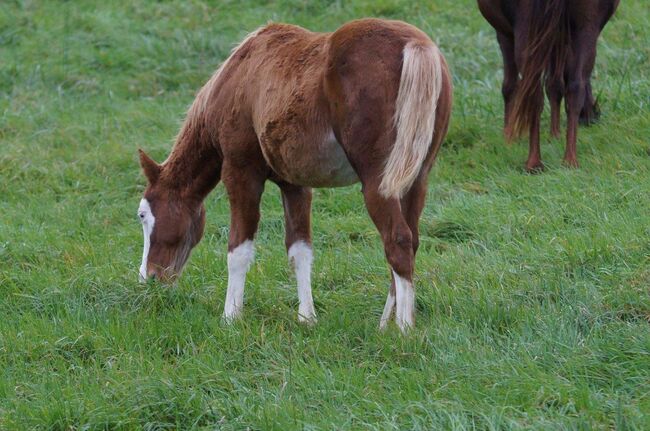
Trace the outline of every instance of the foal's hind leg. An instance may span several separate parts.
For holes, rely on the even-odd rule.
[[[415,182],[407,194],[402,198],[400,206],[402,213],[411,232],[412,240],[411,239],[414,260],[419,247],[419,220],[425,203],[427,182],[427,176],[423,173]],[[391,285],[380,322],[380,329],[384,329],[390,319],[396,300],[396,290],[395,277],[393,274]]]
[[[392,270],[395,292],[394,298],[396,323],[403,332],[414,326],[415,320],[414,312],[415,294],[413,283],[414,261],[413,238],[411,231],[401,210],[399,199],[393,198],[386,198],[379,193],[378,189],[380,181],[380,175],[370,179],[362,178],[365,203],[370,216],[380,233],[384,246],[386,257]],[[382,318],[390,317],[392,299],[390,293]]]
[[[387,326],[392,316],[396,301],[396,291],[395,278],[393,273],[391,273],[391,283],[382,315],[380,319],[380,323],[379,326],[380,330],[384,330]]]
[[[313,258],[311,242],[311,234],[310,217],[312,193],[310,188],[284,183],[280,185],[285,216],[285,228],[286,232],[285,243],[290,261],[293,265],[295,272],[299,301],[299,308],[298,321],[308,323],[316,323],[316,318],[311,289],[311,269]]]
[[[253,240],[258,226],[260,215],[259,207],[265,180],[253,166],[253,162],[244,166],[230,163],[225,161],[222,168],[222,178],[228,194],[230,204],[231,220],[228,248],[228,283],[223,316],[225,321],[230,322],[241,315],[243,308],[243,300],[246,275],[254,256]]]

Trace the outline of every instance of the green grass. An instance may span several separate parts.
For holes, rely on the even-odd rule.
[[[522,172],[528,146],[502,143],[501,60],[493,33],[471,0],[249,1],[200,2],[196,1],[6,1],[0,3],[0,429],[439,429],[650,429],[650,13],[645,0],[625,0],[601,37],[593,85],[604,112],[600,124],[579,130],[580,170],[562,168],[563,142],[542,134],[546,173],[532,176]],[[195,92],[243,35],[270,20],[292,22],[317,30],[331,30],[348,20],[367,15],[407,20],[426,31],[441,46],[454,75],[455,105],[449,136],[430,179],[428,202],[422,218],[422,244],[417,261],[417,329],[408,337],[376,330],[390,276],[377,233],[367,217],[358,187],[315,191],[313,215],[316,258],[313,279],[319,325],[308,329],[297,324],[297,299],[283,244],[282,211],[277,186],[267,185],[255,261],[247,285],[245,319],[228,328],[219,321],[225,295],[228,204],[221,185],[207,198],[208,230],[177,287],[137,284],[137,272],[141,251],[141,229],[135,215],[144,183],[138,167],[136,147],[143,147],[158,160],[164,159]]]

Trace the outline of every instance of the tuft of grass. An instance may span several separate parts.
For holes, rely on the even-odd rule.
[[[501,60],[494,34],[471,0],[241,1],[36,2],[11,0],[0,3],[0,397],[0,429],[649,429],[650,394],[650,195],[650,33],[650,18],[645,0],[625,1],[601,35],[593,85],[603,111],[600,122],[579,132],[579,171],[561,167],[563,142],[542,134],[546,172],[533,176],[522,173],[526,144],[505,146],[502,139]],[[448,138],[432,173],[417,261],[417,329],[404,338],[393,328],[381,334],[376,328],[390,280],[379,236],[366,214],[358,187],[315,191],[313,214],[315,260],[313,280],[319,323],[311,328],[298,325],[295,285],[284,250],[282,206],[277,188],[269,184],[263,199],[256,260],[247,279],[245,319],[227,327],[220,322],[226,283],[226,244],[229,220],[227,199],[221,185],[207,198],[207,231],[178,284],[172,287],[136,283],[142,238],[135,212],[144,184],[137,162],[137,147],[145,148],[157,161],[165,158],[192,96],[240,39],[269,20],[291,22],[318,31],[331,31],[350,19],[372,16],[406,20],[423,29],[439,44],[450,65],[454,78],[455,104]]]

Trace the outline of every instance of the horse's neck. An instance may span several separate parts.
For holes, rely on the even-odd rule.
[[[190,130],[184,126],[170,155],[163,165],[163,175],[170,186],[182,191],[202,201],[220,180],[221,158],[215,146],[206,137],[207,133],[203,133],[199,130]]]

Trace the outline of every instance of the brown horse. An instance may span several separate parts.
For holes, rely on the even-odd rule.
[[[478,0],[479,9],[488,22],[495,28],[504,63],[504,76],[502,90],[505,103],[505,134],[509,140],[524,133],[529,132],[529,154],[525,169],[531,172],[543,169],[540,148],[540,119],[544,102],[542,86],[544,82],[551,107],[551,134],[556,137],[560,134],[560,106],[562,98],[566,97],[567,127],[564,163],[571,167],[578,167],[576,147],[578,121],[590,124],[600,113],[593,97],[590,80],[595,61],[597,39],[600,33],[618,6],[619,0]]]
[[[287,251],[296,273],[299,301],[299,321],[316,321],[310,283],[312,259],[310,213],[313,187],[336,187],[361,182],[366,207],[382,238],[393,279],[380,324],[384,328],[396,305],[395,320],[402,331],[414,325],[414,264],[418,243],[418,222],[425,200],[427,177],[448,128],[452,95],[451,79],[445,60],[433,42],[421,31],[403,22],[367,19],[347,23],[333,33],[314,33],[292,25],[272,24],[255,31],[242,42],[202,88],[190,108],[169,158],[160,165],[140,151],[140,162],[148,182],[139,210],[144,230],[144,249],[140,277],[167,280],[178,275],[203,233],[205,220],[204,199],[221,179],[225,185],[230,203],[231,225],[228,246],[228,284],[223,316],[228,322],[242,313],[245,278],[253,257],[253,241],[260,216],[260,199],[267,179],[280,187],[285,214]]]

